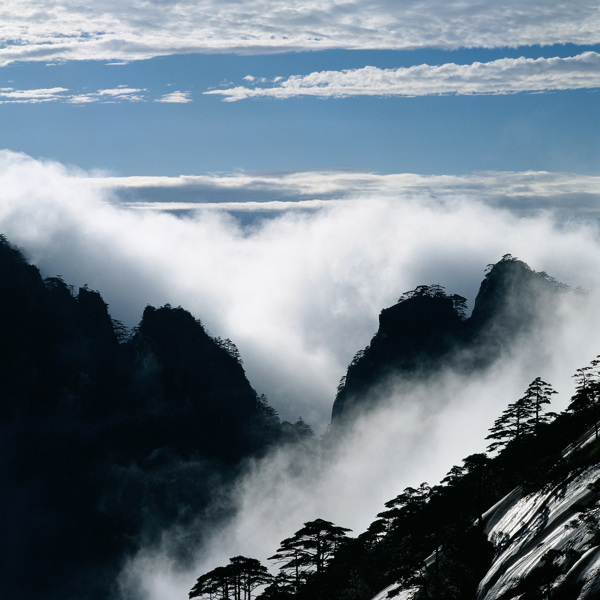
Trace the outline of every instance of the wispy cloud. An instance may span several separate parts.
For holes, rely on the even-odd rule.
[[[123,85],[116,88],[98,90],[95,95],[98,98],[104,99],[106,101],[122,101],[124,100],[132,102],[145,101],[144,93],[148,90],[141,88],[131,88]]]
[[[387,0],[345,2],[308,0],[300,5],[283,0],[266,0],[225,3],[218,0],[129,3],[98,0],[92,8],[75,0],[40,5],[39,0],[17,0],[2,8],[0,35],[0,66],[19,61],[94,60],[127,61],[177,53],[204,52],[271,52],[344,48],[410,49],[428,47],[450,48],[564,44],[596,44],[600,39],[600,8],[595,0],[574,0],[568,3],[557,0],[506,1],[498,3],[470,0],[459,3],[440,0],[406,0],[398,3]]]
[[[123,85],[116,88],[98,90],[93,92],[74,93],[67,88],[61,87],[30,89],[0,88],[0,103],[4,104],[15,103],[35,104],[45,102],[59,102],[76,104],[99,103],[138,102],[145,101],[147,90],[143,88],[133,88]]]
[[[69,91],[67,88],[57,87],[19,90],[11,87],[0,88],[0,103],[38,103],[56,101],[63,101],[69,98],[64,94]]]
[[[537,171],[519,172],[483,172],[466,175],[423,175],[411,173],[380,174],[360,171],[341,170],[337,171],[312,171],[228,174],[168,177],[154,176],[108,177],[86,177],[86,184],[105,191],[118,198],[121,204],[130,208],[160,211],[211,209],[225,211],[283,212],[300,209],[317,209],[337,203],[356,202],[369,198],[402,203],[425,195],[444,201],[468,199],[521,214],[550,210],[571,215],[583,213],[600,219],[600,176]]]
[[[385,69],[369,66],[358,69],[314,72],[305,76],[295,75],[270,87],[252,87],[242,86],[219,90],[211,90],[203,93],[223,96],[225,101],[231,102],[254,97],[270,97],[282,99],[298,96],[336,97],[363,96],[404,96],[494,94],[508,94],[522,92],[540,92],[573,89],[600,88],[600,53],[586,52],[573,57],[563,58],[505,58],[484,63],[428,65],[424,64],[407,68]],[[255,80],[246,76],[246,80],[250,82]]]
[[[168,103],[188,103],[192,102],[191,95],[189,91],[174,91],[159,98],[155,100],[155,102]]]

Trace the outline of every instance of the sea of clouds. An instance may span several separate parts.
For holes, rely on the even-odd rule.
[[[121,582],[125,598],[185,597],[197,575],[240,553],[264,559],[306,521],[321,516],[360,533],[387,501],[408,485],[435,483],[463,457],[485,449],[484,434],[505,406],[517,399],[538,374],[558,390],[555,409],[565,408],[573,388],[571,374],[600,353],[598,289],[600,254],[595,178],[556,174],[477,174],[460,178],[336,173],[247,175],[189,182],[196,187],[195,201],[176,207],[168,202],[176,192],[170,182],[159,186],[150,203],[143,202],[148,182],[127,182],[6,151],[0,153],[0,232],[24,250],[45,276],[60,275],[69,283],[99,289],[114,317],[133,327],[139,320],[145,304],[182,306],[198,317],[212,335],[231,338],[239,347],[250,382],[289,421],[301,415],[320,434],[327,425],[337,384],[353,355],[367,344],[377,329],[378,312],[418,285],[437,283],[473,302],[487,265],[510,253],[573,287],[582,286],[589,294],[567,300],[550,327],[512,350],[492,370],[468,379],[447,371],[434,380],[409,389],[391,382],[379,392],[385,398],[382,409],[365,417],[359,426],[325,454],[309,447],[277,452],[250,467],[235,489],[238,516],[218,531],[205,533],[192,568],[181,569],[167,551],[182,531],[166,531],[160,545],[143,549],[127,563]],[[219,202],[202,202],[207,191],[219,192]],[[235,205],[223,203],[228,188]],[[137,201],[132,201],[131,187],[136,187]]]

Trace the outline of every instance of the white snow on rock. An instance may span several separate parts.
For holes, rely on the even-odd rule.
[[[574,550],[584,555],[554,582],[555,586],[567,580],[585,582],[578,598],[582,600],[594,597],[600,583],[597,576],[600,569],[600,553],[598,548],[588,549],[589,533],[584,524],[579,521],[580,509],[590,502],[589,484],[600,477],[600,466],[593,466],[557,484],[521,498],[518,491],[514,491],[498,503],[485,514],[486,533],[497,551],[492,565],[479,587],[478,600],[495,600],[511,589],[515,588],[533,569],[541,564],[544,556],[551,550],[560,551]]]
[[[416,588],[411,588],[400,591],[397,595],[393,596],[391,600],[412,600],[416,591]],[[373,600],[388,600],[388,593],[398,587],[397,583],[389,586],[380,592],[371,599]]]
[[[574,592],[571,600],[598,600],[600,596],[600,546],[590,545],[591,533],[585,523],[580,520],[582,509],[593,504],[593,493],[588,486],[600,479],[600,465],[595,465],[575,472],[562,481],[525,496],[520,489],[515,489],[500,500],[483,515],[485,533],[496,549],[496,555],[486,575],[481,581],[478,589],[477,600],[496,600],[502,597],[517,599],[522,595],[516,589],[519,584],[544,562],[544,558],[551,550],[560,553],[555,559],[555,564],[561,567],[563,572],[552,582],[551,589],[570,587]],[[565,457],[596,439],[595,430],[591,428],[561,454]],[[400,600],[413,600],[417,587],[400,591],[394,598]],[[399,584],[393,584],[377,594],[371,600],[388,600],[388,593],[397,588]],[[600,505],[596,510],[600,522]],[[565,552],[575,551],[570,553],[569,563]]]

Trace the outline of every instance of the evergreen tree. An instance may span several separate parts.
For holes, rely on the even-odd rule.
[[[533,413],[531,405],[522,398],[508,405],[501,415],[494,423],[493,427],[489,431],[489,435],[485,438],[493,440],[488,447],[488,451],[492,452],[497,449],[506,447],[510,443],[522,440],[525,435],[531,434],[532,430],[530,421]]]
[[[529,386],[524,396],[525,402],[531,406],[533,414],[530,425],[533,425],[534,433],[538,434],[539,426],[543,424],[547,424],[550,420],[556,417],[556,413],[543,413],[544,405],[550,404],[551,400],[551,396],[557,393],[550,384],[537,377]]]
[[[294,593],[294,585],[289,576],[282,572],[272,578],[271,582],[260,595],[260,600],[284,600],[291,597]]]
[[[389,531],[393,529],[397,526],[401,519],[410,519],[419,513],[428,500],[430,495],[431,489],[427,483],[423,482],[418,489],[411,487],[405,488],[402,493],[384,504],[388,510],[382,512],[377,515],[384,525],[385,530]]]
[[[551,396],[557,392],[550,385],[537,376],[529,385],[523,397],[508,406],[502,414],[494,423],[487,438],[493,440],[487,449],[491,451],[506,447],[509,443],[519,441],[530,435],[537,435],[540,425],[548,423],[556,414],[543,412],[545,405],[550,403]]]
[[[283,540],[275,554],[268,559],[280,564],[280,570],[291,578],[294,584],[295,590],[299,590],[301,584],[312,574],[320,575],[331,560],[339,547],[347,539],[345,534],[351,530],[337,526],[331,522],[321,519],[308,522],[290,538]]]
[[[594,425],[596,440],[599,435],[598,426],[598,415],[600,404],[600,377],[597,371],[593,372],[600,364],[600,357],[596,357],[589,366],[579,368],[573,376],[576,382],[576,386],[575,393],[572,397],[569,405],[568,410],[583,417],[586,422],[590,422]]]
[[[240,556],[232,557],[228,565],[218,567],[200,576],[189,594],[189,598],[206,598],[210,600],[251,600],[253,591],[258,587],[268,585],[273,579],[264,566],[257,559]]]

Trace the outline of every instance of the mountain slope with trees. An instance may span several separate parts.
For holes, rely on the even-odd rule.
[[[506,350],[543,323],[552,308],[568,288],[543,272],[536,272],[523,262],[506,254],[498,263],[489,266],[476,298],[471,316],[467,318],[466,299],[456,294],[448,294],[440,285],[422,285],[402,296],[396,304],[381,311],[378,330],[368,346],[356,354],[338,388],[332,411],[332,424],[336,425],[353,418],[354,413],[371,408],[377,401],[377,388],[391,378],[402,378],[407,381],[421,380],[448,366],[467,374],[488,367]]]
[[[488,452],[467,456],[459,466],[452,467],[440,484],[409,487],[388,502],[366,531],[354,538],[346,537],[348,530],[327,522],[328,530],[339,532],[337,543],[320,569],[315,568],[314,551],[319,544],[305,532],[320,529],[321,519],[308,523],[291,538],[283,540],[277,553],[269,559],[281,573],[265,582],[258,600],[380,600],[397,597],[403,600],[595,600],[600,592],[600,498],[599,471],[600,443],[595,434],[595,424],[600,417],[600,410],[595,402],[580,403],[581,394],[600,399],[600,375],[597,358],[586,368],[584,389],[579,369],[575,376],[579,384],[567,410],[559,414],[545,411],[555,390],[536,376],[521,398],[510,404],[490,429]],[[196,586],[190,593],[190,598],[227,599],[221,591],[208,595]],[[312,570],[298,571],[306,554],[312,557]],[[520,414],[515,416],[514,406],[519,406]]]
[[[199,517],[220,487],[232,482],[246,458],[261,455],[275,443],[307,435],[306,424],[282,423],[264,397],[259,397],[246,378],[237,349],[231,341],[212,338],[197,319],[182,308],[147,306],[139,325],[131,332],[111,317],[101,295],[85,286],[75,290],[58,276],[43,279],[37,268],[27,263],[24,254],[0,235],[0,431],[2,494],[0,532],[4,548],[0,565],[0,597],[16,599],[40,596],[50,599],[108,599],[125,555],[161,536],[163,528]],[[184,557],[187,548],[175,549]]]

